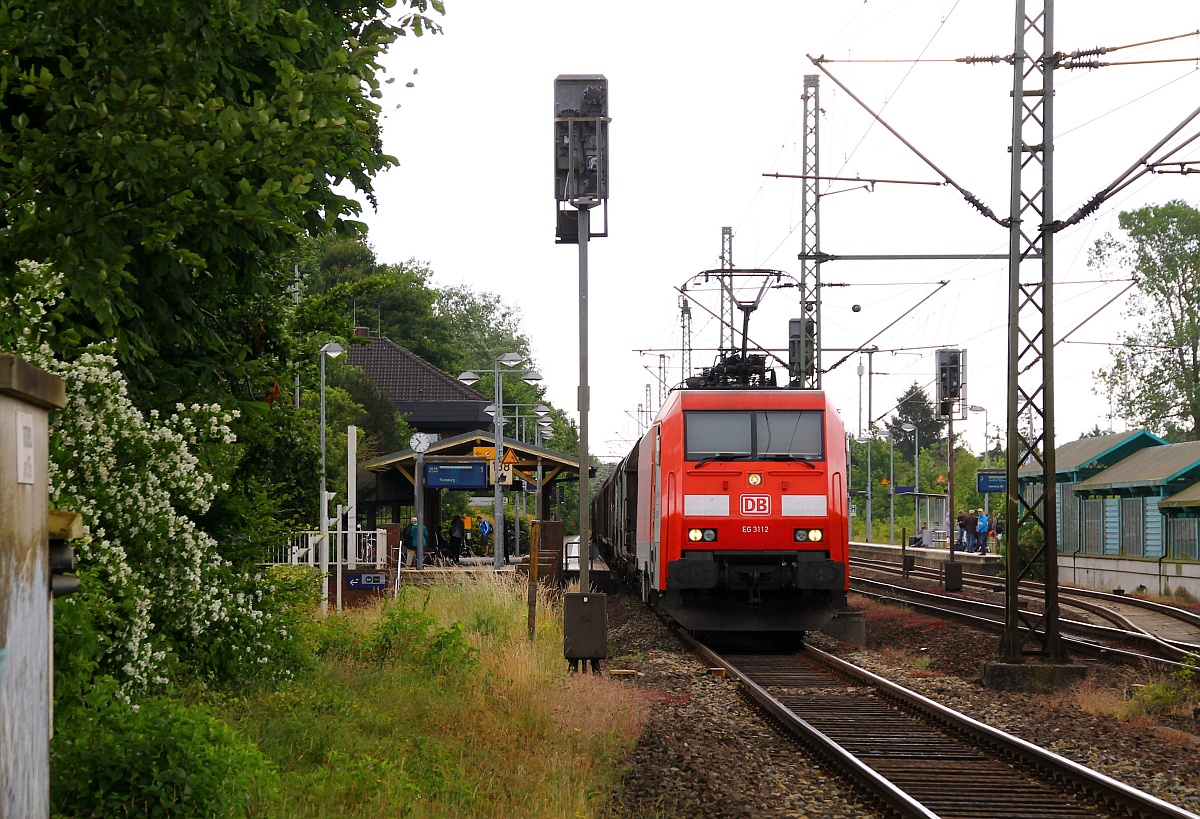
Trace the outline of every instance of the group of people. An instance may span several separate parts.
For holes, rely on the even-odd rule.
[[[959,510],[957,518],[958,538],[953,547],[957,550],[983,554],[987,554],[989,536],[993,535],[998,539],[1002,538],[1003,526],[999,520],[992,521],[984,509],[972,509],[967,511]]]
[[[424,558],[428,561],[439,559],[459,566],[466,537],[466,529],[463,517],[456,514],[451,521],[448,531],[445,535],[437,528],[431,535],[427,526],[420,527],[424,549]],[[410,525],[404,528],[401,534],[401,564],[412,564],[415,560],[415,551],[418,535],[418,522],[415,516],[411,518]]]

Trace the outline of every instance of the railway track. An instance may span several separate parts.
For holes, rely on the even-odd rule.
[[[1107,658],[1135,662],[1148,662],[1177,667],[1200,652],[1200,616],[1188,611],[1150,601],[1086,590],[1062,588],[1058,596],[1061,607],[1076,613],[1059,621],[1061,628],[1069,645]],[[935,615],[957,619],[981,628],[1003,630],[1004,605],[944,593],[917,590],[901,584],[854,576],[850,579],[854,590],[887,602],[901,603]],[[1003,591],[1002,580],[981,575],[964,574],[963,585],[991,591]],[[856,561],[854,567],[902,575],[900,564],[877,561]],[[1021,583],[1021,594],[1025,605],[1041,600],[1045,592],[1040,583]],[[936,582],[942,578],[936,570],[919,568],[909,572],[910,577]]]
[[[705,662],[738,680],[750,699],[827,760],[836,770],[858,783],[890,810],[903,817],[982,819],[1139,816],[1149,819],[1197,819],[1196,815],[942,706],[918,694],[809,646],[796,655],[720,653],[681,634]]]

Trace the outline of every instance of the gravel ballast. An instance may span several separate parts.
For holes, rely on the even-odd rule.
[[[621,678],[654,693],[659,698],[642,737],[630,754],[620,788],[613,794],[605,815],[613,817],[874,817],[883,815],[848,783],[827,771],[805,747],[761,716],[740,694],[737,683],[711,674],[638,599],[620,594],[608,598],[609,640],[614,652],[605,669],[637,672]],[[983,688],[978,675],[984,661],[996,656],[997,635],[884,607],[866,605],[868,647],[843,645],[817,633],[808,642],[957,710],[1193,812],[1200,811],[1200,729],[1190,717],[1168,713],[1124,722],[1111,714],[1112,707],[1134,686],[1152,681],[1151,672],[1087,662],[1089,674],[1082,690],[1047,696],[1002,693]],[[1100,702],[1094,713],[1080,705]]]

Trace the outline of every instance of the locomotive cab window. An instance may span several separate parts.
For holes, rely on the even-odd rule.
[[[823,412],[814,410],[758,410],[754,411],[689,411],[685,413],[686,455],[687,461],[718,460],[824,460]]]

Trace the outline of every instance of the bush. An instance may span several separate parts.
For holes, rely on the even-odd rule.
[[[55,816],[121,817],[134,816],[177,817],[218,817],[254,815],[257,797],[272,794],[277,784],[275,771],[261,753],[203,707],[184,705],[164,697],[151,697],[134,706],[122,700],[114,682],[107,677],[77,707],[57,711],[51,749],[51,803]]]

